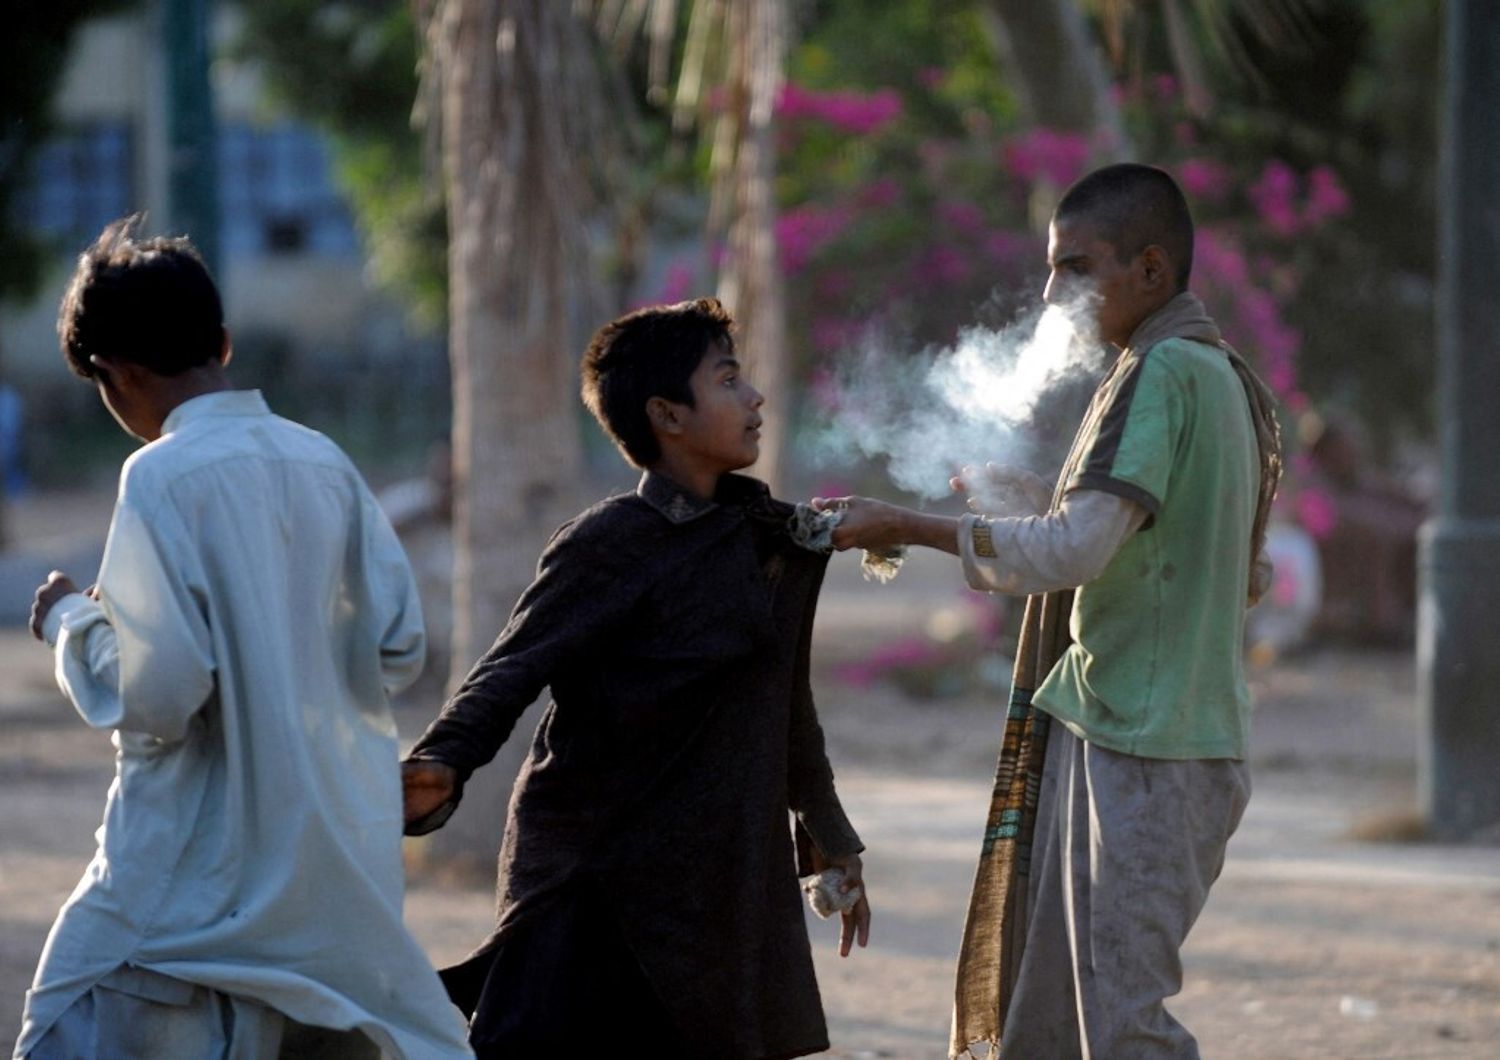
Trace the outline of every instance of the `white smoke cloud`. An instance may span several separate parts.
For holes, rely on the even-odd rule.
[[[901,488],[932,500],[950,493],[948,479],[966,464],[1030,462],[1025,431],[1041,400],[1049,391],[1099,366],[1100,345],[1093,320],[1093,298],[1086,298],[1061,306],[1037,307],[998,331],[979,327],[964,330],[954,346],[918,356],[901,353],[892,342],[873,334],[835,368],[830,384],[830,419],[815,432],[815,452],[826,462],[885,458],[890,479]]]

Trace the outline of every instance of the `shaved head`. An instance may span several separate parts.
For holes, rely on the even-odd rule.
[[[1162,169],[1141,164],[1125,163],[1104,167],[1081,178],[1064,194],[1054,214],[1054,222],[1085,222],[1093,226],[1100,239],[1112,245],[1121,264],[1129,263],[1149,245],[1160,246],[1170,260],[1178,289],[1186,289],[1191,271],[1194,234],[1193,222],[1184,195],[1174,179]]]

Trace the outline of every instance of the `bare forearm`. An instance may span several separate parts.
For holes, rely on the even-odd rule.
[[[899,531],[901,543],[927,547],[954,555],[959,555],[958,527],[960,521],[953,517],[920,512],[909,509],[896,509],[900,514]]]
[[[958,555],[958,519],[923,512],[864,497],[845,497],[832,499],[814,498],[813,505],[816,509],[838,511],[842,516],[832,532],[832,544],[839,550],[858,548],[878,552],[900,546],[919,545]]]

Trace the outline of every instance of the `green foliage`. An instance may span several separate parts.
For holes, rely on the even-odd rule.
[[[437,182],[425,172],[422,134],[412,126],[412,112],[418,89],[419,40],[410,5],[403,0],[255,0],[240,4],[243,32],[235,50],[240,58],[256,63],[264,72],[273,101],[324,131],[332,141],[338,180],[351,199],[373,273],[401,296],[418,322],[435,328],[446,314],[446,221]]]
[[[1018,109],[985,30],[981,5],[955,2],[932,3],[849,0],[817,5],[788,64],[788,86],[782,102],[778,187],[782,218],[778,235],[788,283],[790,321],[799,349],[813,351],[813,370],[870,326],[894,330],[914,346],[951,341],[957,330],[983,316],[994,292],[1040,294],[1034,275],[1044,249],[1028,226],[1030,186],[1005,166],[1005,143],[1018,130]]]
[[[50,0],[44,3],[23,3],[8,5],[4,32],[0,34],[0,301],[26,298],[34,294],[46,260],[46,247],[13,219],[14,199],[29,177],[29,165],[34,153],[55,128],[52,104],[76,30],[86,20],[132,7],[136,0]]]
[[[1215,103],[1209,115],[1195,118],[1176,105],[1157,106],[1149,116],[1136,107],[1132,131],[1143,159],[1209,157],[1233,169],[1241,192],[1273,158],[1300,174],[1330,166],[1347,190],[1351,212],[1315,232],[1279,238],[1263,230],[1247,242],[1247,251],[1272,254],[1278,263],[1287,319],[1302,334],[1299,379],[1316,404],[1341,406],[1369,424],[1381,447],[1431,431],[1436,229],[1436,180],[1441,91],[1440,5],[1393,0],[1321,0],[1305,4],[1300,34],[1268,42],[1252,25],[1256,4],[1226,3],[1225,31],[1232,36],[1224,47],[1203,46]],[[1149,71],[1170,70],[1163,28],[1151,22],[1139,66]],[[1246,206],[1242,193],[1211,218]]]

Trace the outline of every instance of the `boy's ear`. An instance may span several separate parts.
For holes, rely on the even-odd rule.
[[[139,384],[152,375],[149,369],[135,361],[97,354],[90,354],[89,361],[94,368],[97,377],[105,380],[116,389]]]
[[[673,434],[680,433],[682,429],[682,422],[673,403],[655,395],[647,400],[646,407],[647,416],[654,430],[660,434]]]
[[[1141,267],[1141,276],[1148,290],[1155,290],[1169,282],[1172,272],[1171,263],[1164,249],[1157,244],[1150,244],[1142,251],[1139,259]]]
[[[119,374],[116,362],[112,359],[98,354],[90,354],[88,360],[94,371],[96,378],[112,384]]]

